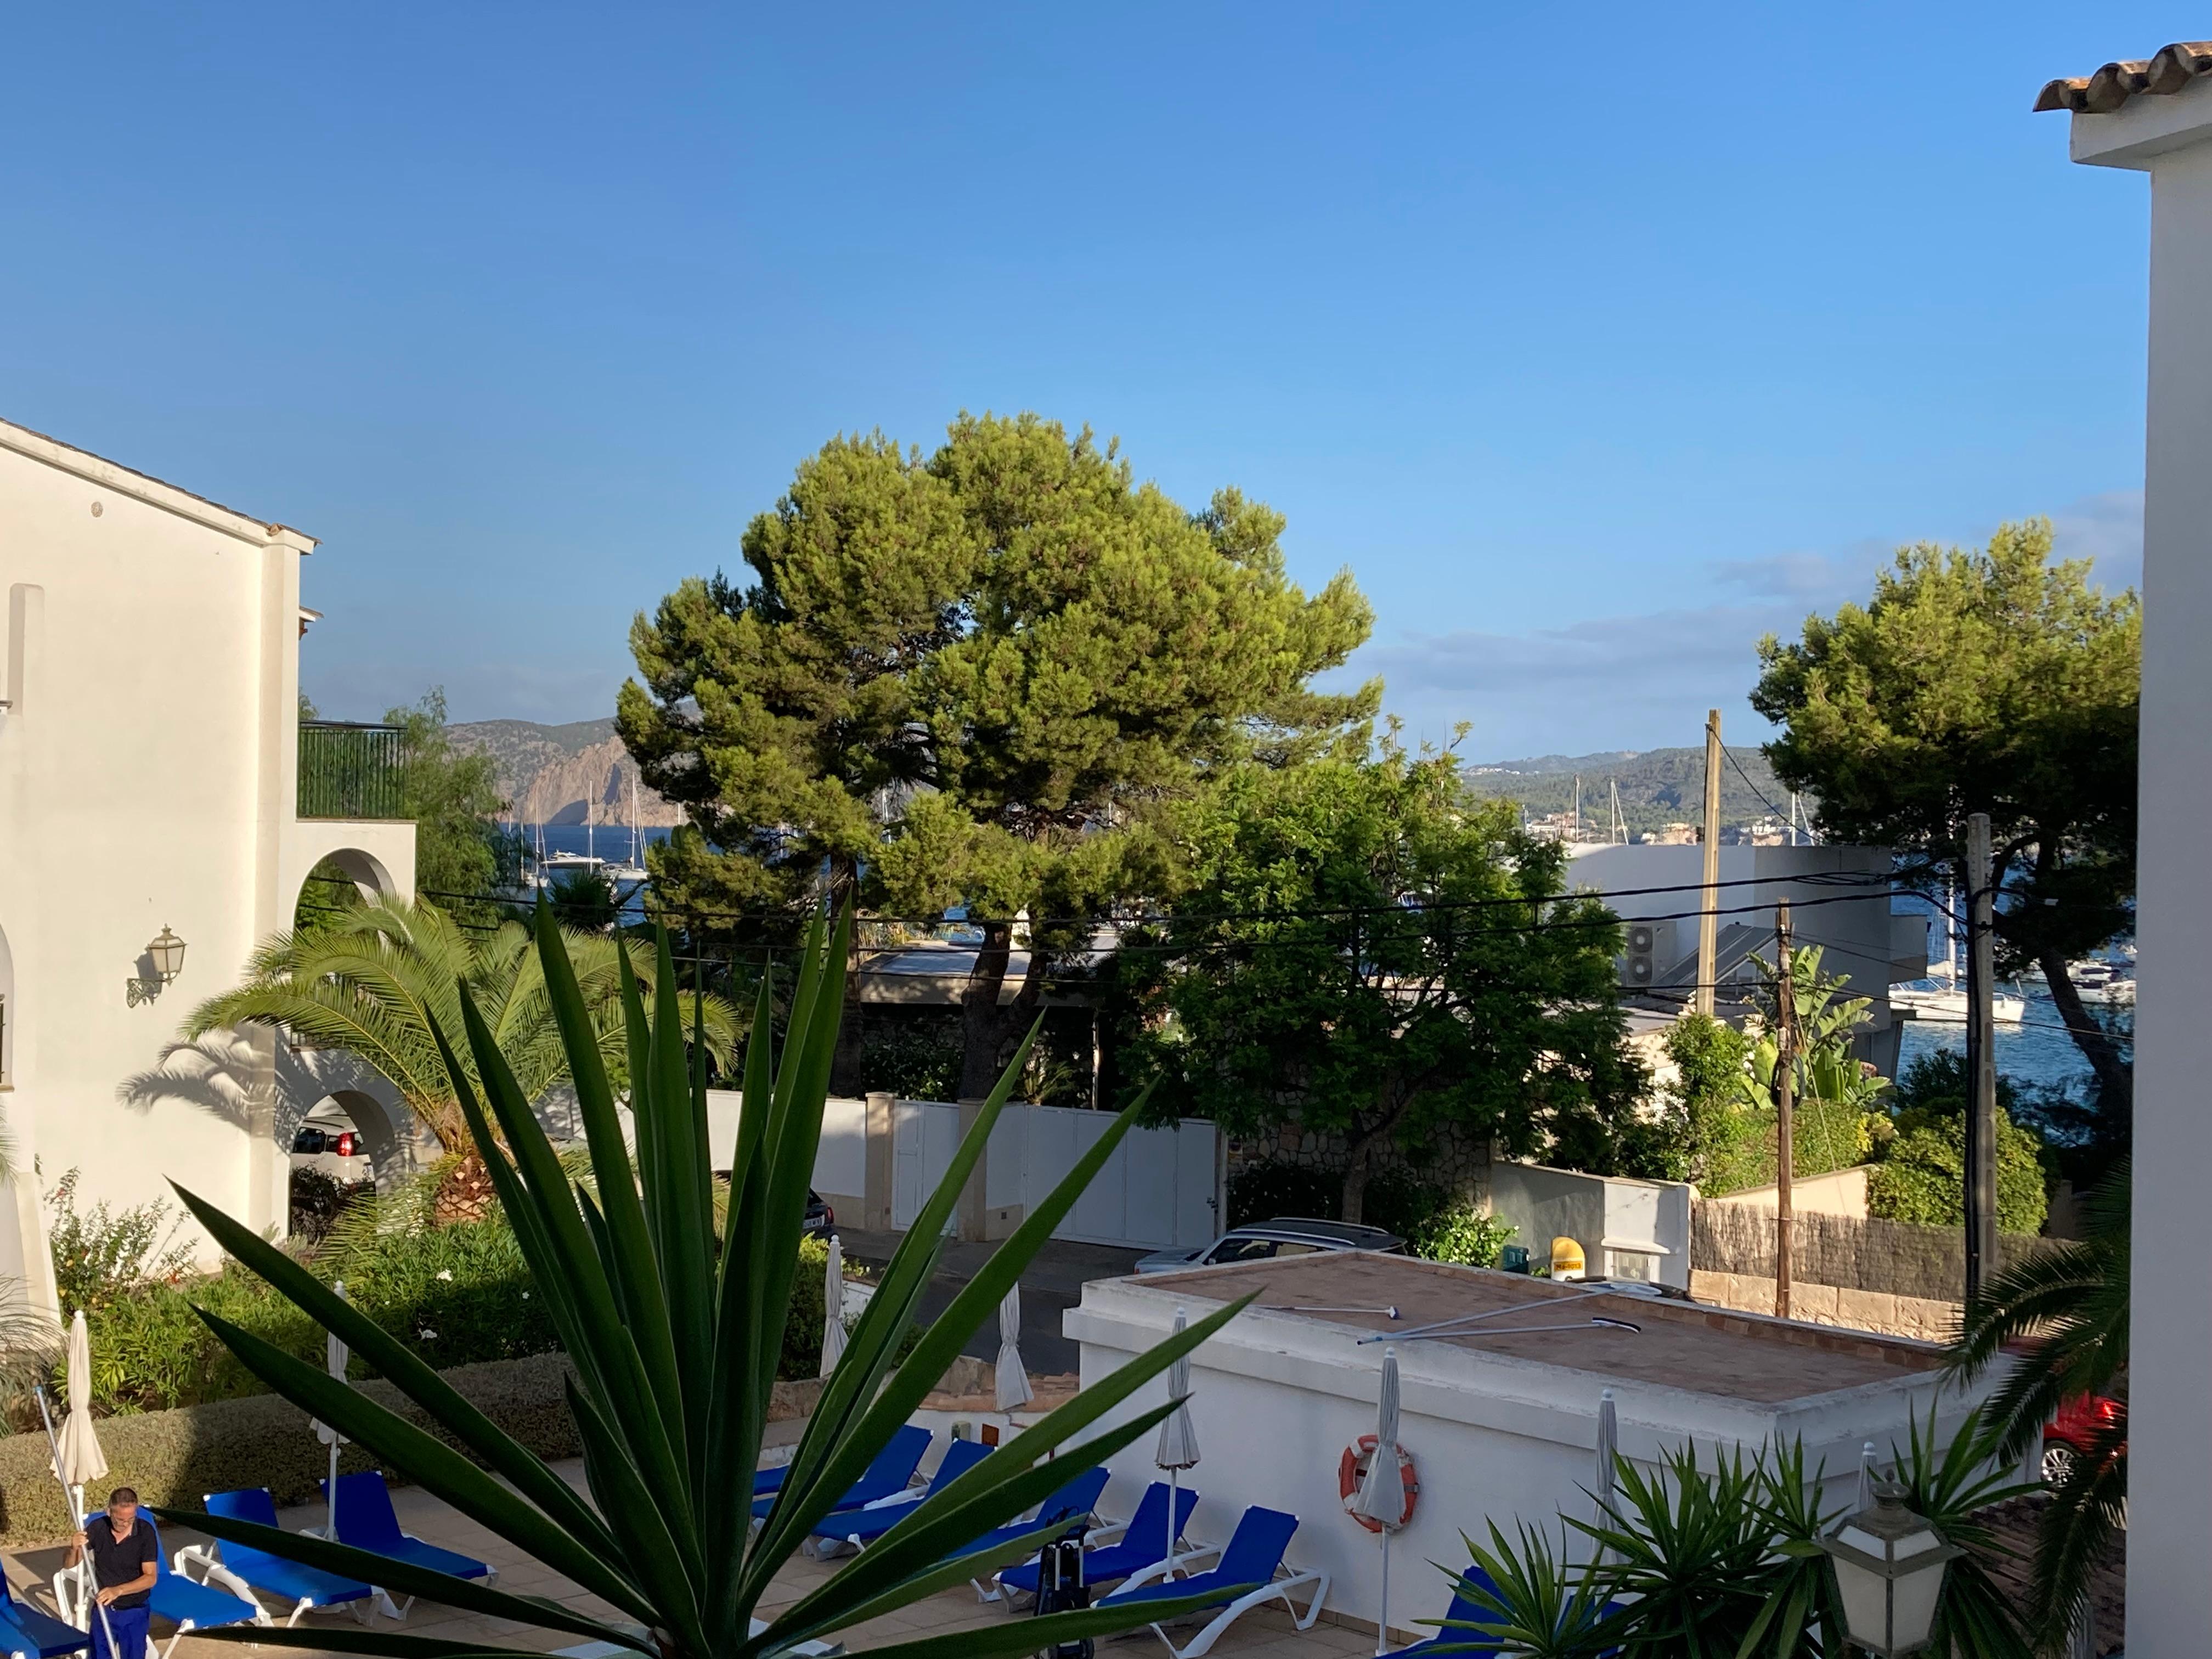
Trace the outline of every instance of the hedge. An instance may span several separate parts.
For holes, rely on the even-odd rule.
[[[146,1503],[197,1510],[209,1492],[268,1486],[279,1504],[306,1503],[319,1497],[318,1483],[327,1473],[328,1451],[310,1429],[307,1413],[276,1395],[265,1394],[172,1409],[102,1419],[96,1425],[109,1472],[87,1488],[88,1508],[101,1507],[113,1486],[131,1485]],[[464,1366],[443,1373],[447,1382],[523,1445],[548,1460],[580,1456],[581,1447],[565,1401],[568,1359],[557,1352]],[[13,1548],[53,1541],[74,1530],[52,1472],[49,1448],[42,1432],[0,1438],[0,1546]],[[356,1384],[361,1392],[429,1429],[428,1417],[386,1382],[374,1380]],[[343,1452],[340,1468],[347,1472],[376,1467],[376,1459],[356,1446]]]

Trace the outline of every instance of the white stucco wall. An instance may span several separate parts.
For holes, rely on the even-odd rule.
[[[295,821],[299,560],[313,542],[0,422],[0,592],[7,595],[6,711],[0,711],[0,920],[10,963],[9,1077],[0,1109],[26,1173],[15,1194],[19,1219],[36,1207],[27,1170],[35,1158],[46,1184],[79,1167],[84,1201],[133,1204],[168,1197],[173,1178],[262,1229],[285,1224],[288,1148],[277,1142],[276,1034],[260,1030],[180,1057],[167,1053],[191,1006],[235,981],[257,940],[289,925],[302,878],[325,853],[353,848],[403,894],[412,891],[413,826]],[[126,1006],[125,981],[148,972],[143,947],[166,925],[187,942],[182,975],[150,1002]]]
[[[1464,1566],[1462,1532],[1484,1540],[1493,1520],[1511,1537],[1516,1520],[1547,1528],[1556,1547],[1563,1513],[1590,1518],[1600,1393],[1613,1388],[1622,1454],[1648,1464],[1692,1441],[1708,1462],[1716,1448],[1755,1449],[1771,1437],[1802,1438],[1808,1470],[1826,1463],[1827,1505],[1844,1505],[1855,1488],[1860,1445],[1873,1438],[1885,1457],[1940,1394],[1931,1372],[1768,1406],[1614,1378],[1434,1342],[1399,1346],[1402,1401],[1401,1443],[1414,1458],[1423,1490],[1413,1522],[1393,1539],[1389,1624],[1413,1637],[1434,1634],[1414,1622],[1447,1611],[1452,1586],[1430,1563]],[[1372,1625],[1381,1604],[1378,1541],[1342,1512],[1336,1474],[1341,1449],[1374,1428],[1382,1346],[1355,1346],[1352,1331],[1289,1315],[1248,1310],[1194,1356],[1190,1406],[1202,1462],[1182,1479],[1202,1494],[1187,1534],[1194,1540],[1223,1541],[1246,1505],[1259,1504],[1298,1516],[1301,1524],[1285,1558],[1293,1567],[1332,1574],[1328,1607]],[[1218,1305],[1198,1294],[1203,1279],[1178,1275],[1176,1287],[1132,1279],[1093,1281],[1063,1320],[1064,1333],[1080,1344],[1080,1375],[1086,1388],[1169,1334],[1178,1304],[1195,1319]],[[1158,1471],[1149,1437],[1113,1458],[1104,1512],[1126,1518]],[[1151,1382],[1109,1419],[1120,1422],[1167,1399],[1164,1380]],[[1968,1401],[1942,1393],[1938,1431],[1946,1444]]]
[[[2212,891],[2203,878],[2202,827],[2212,812],[2212,333],[2204,325],[2212,307],[2212,82],[2198,81],[2177,94],[2136,97],[2115,114],[2072,118],[2075,160],[2151,172],[2152,203],[2143,587],[2144,620],[2140,788],[2138,1002],[2136,1009],[2130,1493],[2127,1649],[2134,1659],[2182,1659],[2212,1653],[2212,1598],[2205,1595],[2204,1493],[2212,1490],[2212,1437],[2204,1425],[2204,1396],[2212,1375],[2212,1300],[2193,1245],[2201,1214],[2201,1175],[2212,1165],[2212,1114],[2204,1104],[2204,1078],[2212,1073],[2212,1024],[2205,1020],[2205,940],[2212,935]]]

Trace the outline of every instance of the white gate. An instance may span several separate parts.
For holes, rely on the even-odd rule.
[[[935,1191],[950,1168],[960,1140],[960,1112],[957,1105],[902,1100],[894,1103],[892,1218],[894,1228],[902,1231],[912,1224],[929,1195]]]

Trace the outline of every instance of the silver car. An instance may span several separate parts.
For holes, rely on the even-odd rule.
[[[1273,1259],[1324,1251],[1369,1250],[1402,1254],[1403,1240],[1381,1228],[1316,1218],[1279,1218],[1235,1228],[1210,1244],[1189,1249],[1164,1250],[1142,1257],[1134,1268],[1140,1274],[1164,1273],[1199,1267]]]

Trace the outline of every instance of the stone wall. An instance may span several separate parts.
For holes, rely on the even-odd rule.
[[[1928,1226],[1831,1214],[1800,1213],[1794,1218],[1792,1279],[1796,1285],[1817,1285],[1955,1305],[1964,1284],[1963,1229]],[[1773,1281],[1778,1220],[1774,1212],[1717,1201],[1702,1201],[1692,1206],[1691,1266],[1694,1271]],[[2025,1235],[2000,1237],[1999,1265],[2016,1261],[2039,1242]]]
[[[1805,1282],[1792,1279],[1791,1316],[1794,1320],[1938,1343],[1948,1343],[1958,1331],[1962,1306],[1957,1302]],[[1774,1314],[1776,1281],[1773,1278],[1692,1268],[1690,1289],[1693,1299],[1709,1305],[1766,1315]]]

